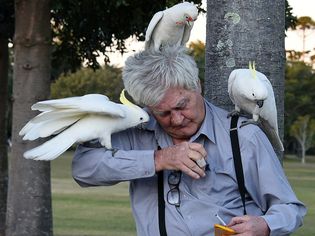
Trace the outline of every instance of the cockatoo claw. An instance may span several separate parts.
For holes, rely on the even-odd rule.
[[[242,123],[240,126],[241,129],[243,127],[250,124],[259,125],[259,122],[251,119],[248,120],[240,122]]]
[[[240,113],[240,112],[236,110],[232,110],[234,111],[229,112],[227,116],[227,118],[229,118],[233,116],[239,115]]]

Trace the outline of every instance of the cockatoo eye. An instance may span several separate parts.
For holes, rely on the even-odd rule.
[[[140,117],[140,121],[144,120],[143,119],[143,117]]]
[[[256,94],[252,93],[252,96],[255,97],[255,95]]]

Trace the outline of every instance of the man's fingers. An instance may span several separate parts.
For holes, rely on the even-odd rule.
[[[249,220],[249,218],[246,214],[245,216],[241,216],[233,217],[230,222],[229,222],[227,226],[228,226],[228,227],[236,224],[240,224],[245,222]]]
[[[204,159],[207,155],[207,153],[204,147],[202,147],[204,146],[198,143],[189,143],[189,149],[193,150],[199,153],[200,153],[200,154]]]

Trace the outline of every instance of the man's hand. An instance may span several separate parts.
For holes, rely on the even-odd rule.
[[[238,236],[269,236],[270,232],[270,230],[266,222],[263,217],[257,216],[252,216],[244,215],[246,216],[233,217],[227,227],[229,227],[236,231]]]
[[[205,176],[205,172],[204,168],[199,167],[196,163],[197,160],[203,159],[207,156],[207,152],[201,144],[195,143],[182,142],[182,143],[162,149],[155,152],[155,167],[157,172],[164,169],[173,170],[179,170],[185,173],[193,178],[198,179]]]

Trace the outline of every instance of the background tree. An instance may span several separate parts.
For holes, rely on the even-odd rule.
[[[121,92],[123,88],[123,83],[121,77],[121,69],[107,65],[102,68],[95,70],[84,68],[74,73],[60,76],[51,86],[51,98],[60,98],[76,96],[81,96],[87,94],[96,93],[103,94],[109,97],[112,101],[119,102],[120,91]]]
[[[54,44],[52,65],[54,69],[54,77],[58,76],[60,72],[74,71],[80,67],[83,62],[94,69],[100,67],[97,58],[101,54],[105,55],[105,62],[109,62],[108,52],[112,50],[119,51],[122,53],[126,51],[125,40],[131,36],[138,40],[144,40],[145,30],[154,14],[157,12],[182,1],[180,0],[162,0],[152,1],[148,5],[148,1],[140,0],[118,0],[114,1],[110,0],[58,0],[53,2],[52,11],[53,42]],[[200,6],[201,0],[192,1]]]
[[[304,165],[305,163],[305,154],[308,149],[314,145],[315,124],[315,119],[310,119],[312,118],[308,115],[304,115],[306,116],[299,116],[293,123],[290,128],[290,134],[294,137],[295,137],[301,147],[301,161]]]
[[[229,74],[233,69],[240,68],[248,68],[248,61],[256,61],[256,69],[266,75],[272,84],[274,89],[278,112],[278,122],[280,130],[280,137],[283,133],[284,93],[284,75],[285,51],[284,47],[285,27],[285,1],[265,1],[255,0],[244,4],[242,0],[237,0],[232,2],[226,1],[207,0],[207,28],[206,51],[205,93],[207,98],[217,105],[231,111],[233,107],[227,92],[227,83]]]
[[[301,57],[304,62],[306,50],[305,49],[306,37],[309,36],[310,33],[314,32],[315,28],[315,23],[312,19],[311,17],[307,16],[301,16],[303,17],[299,17],[296,24],[296,29],[301,31],[302,33],[302,55]]]
[[[9,67],[9,54],[8,41],[12,38],[13,32],[13,22],[14,2],[7,0],[5,1],[1,1],[0,6],[0,236],[4,236],[5,232],[6,206],[7,192],[8,170],[8,151],[7,147],[8,135],[8,119],[9,97],[8,93],[9,93],[8,87],[9,81],[8,77]]]
[[[285,128],[285,148],[287,152],[296,152],[296,147],[295,143],[296,141],[290,133],[290,128],[294,121],[298,119],[298,116],[310,115],[314,120],[315,116],[315,109],[314,105],[315,97],[315,92],[314,88],[315,84],[315,74],[311,66],[302,61],[288,61],[286,66],[285,79],[285,120],[284,124]]]
[[[24,142],[18,135],[19,130],[27,121],[36,114],[29,109],[31,105],[39,100],[47,99],[49,92],[50,70],[50,45],[51,41],[50,18],[50,4],[49,0],[37,0],[27,1],[15,0],[15,14],[14,57],[14,72],[13,95],[14,99],[13,108],[12,155],[10,159],[8,199],[7,210],[7,226],[6,235],[33,236],[52,235],[51,191],[50,190],[50,162],[39,162],[23,159],[22,155],[24,151],[39,144],[39,142]]]
[[[195,41],[197,42],[192,42],[189,44],[190,54],[191,55],[193,56],[197,64],[199,71],[199,78],[201,82],[202,86],[202,91],[204,91],[204,83],[205,65],[205,43],[199,40]]]

